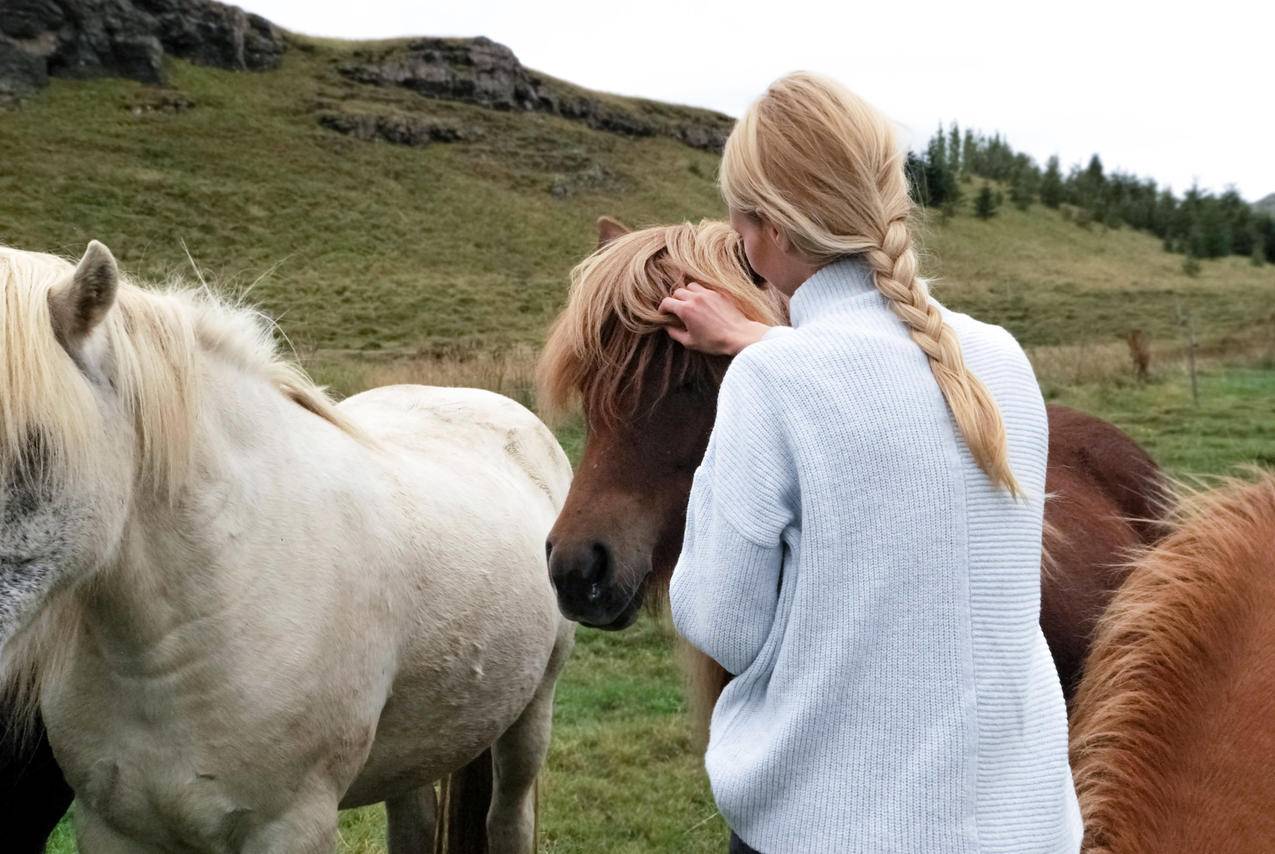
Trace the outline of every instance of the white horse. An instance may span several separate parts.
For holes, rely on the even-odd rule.
[[[368,391],[335,406],[296,369],[277,358],[267,325],[256,314],[197,291],[154,292],[121,281],[111,252],[94,241],[77,267],[48,255],[0,248],[0,630],[5,672],[41,710],[57,758],[77,795],[76,832],[83,852],[332,852],[339,808],[386,801],[392,852],[427,850],[433,841],[433,782],[474,762],[494,783],[485,827],[491,852],[531,852],[534,833],[534,781],[548,750],[554,683],[573,643],[574,626],[560,617],[545,567],[544,542],[569,487],[570,465],[550,432],[527,410],[502,396],[475,390],[395,386]]]

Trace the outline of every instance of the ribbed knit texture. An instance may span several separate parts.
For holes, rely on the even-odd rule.
[[[791,303],[792,329],[775,330],[736,357],[722,384],[715,427],[691,493],[684,546],[671,583],[672,611],[678,631],[736,675],[714,709],[706,765],[721,814],[744,841],[765,854],[829,852],[993,852],[1075,854],[1082,828],[1067,758],[1065,709],[1057,675],[1037,621],[1047,424],[1038,384],[1020,347],[1006,331],[943,309],[961,341],[967,364],[989,389],[1005,420],[1013,469],[1029,500],[1017,503],[978,468],[957,430],[925,358],[859,261],[842,260],[820,270],[797,290]]]

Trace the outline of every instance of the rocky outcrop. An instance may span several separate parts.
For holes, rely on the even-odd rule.
[[[363,84],[404,87],[426,97],[465,102],[493,109],[539,111],[583,122],[596,129],[636,137],[660,135],[672,137],[697,148],[719,152],[733,123],[729,117],[703,110],[660,105],[659,110],[644,111],[638,102],[609,98],[541,77],[523,67],[510,49],[481,36],[473,39],[420,38],[389,47],[358,51],[337,69],[349,80]]]
[[[4,0],[0,5],[0,97],[21,97],[45,85],[50,76],[119,76],[150,83],[164,83],[163,59],[166,53],[202,64],[237,70],[259,70],[277,67],[285,48],[284,34],[266,19],[211,0]]]
[[[412,40],[403,47],[379,51],[357,51],[353,61],[341,65],[338,70],[347,78],[360,83],[403,86],[425,96],[473,103],[498,109],[540,109],[546,106],[536,80],[521,65],[511,50],[484,37],[472,39],[422,38]]]
[[[364,140],[381,140],[395,144],[418,147],[440,142],[455,142],[477,138],[477,131],[429,119],[411,116],[331,111],[318,114],[318,121],[323,127]]]

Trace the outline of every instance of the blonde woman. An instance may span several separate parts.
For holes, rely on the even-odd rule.
[[[735,675],[714,709],[706,765],[720,811],[733,830],[732,851],[795,854],[815,852],[1077,852],[1083,831],[1067,759],[1065,710],[1060,686],[1038,622],[1040,550],[1047,437],[1043,400],[1023,350],[1005,330],[944,309],[918,280],[903,156],[888,122],[863,100],[828,79],[798,73],[775,82],[741,119],[726,144],[719,183],[752,267],[791,299],[791,326],[772,329],[745,320],[727,299],[696,283],[679,290],[661,307],[681,320],[669,333],[689,348],[736,355],[721,387],[714,432],[692,489],[683,551],[672,580],[672,612],[679,632]]]

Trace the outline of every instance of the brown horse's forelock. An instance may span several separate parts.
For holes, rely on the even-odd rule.
[[[602,332],[601,339],[623,340],[631,346],[623,361],[601,363],[591,368],[585,365],[582,369],[586,378],[579,390],[582,405],[591,422],[599,426],[614,427],[634,417],[641,418],[651,413],[638,411],[643,400],[648,400],[652,409],[674,388],[685,387],[707,393],[719,387],[726,365],[723,359],[710,357],[686,349],[664,333],[638,334],[614,328]]]
[[[663,332],[676,319],[659,311],[660,301],[691,280],[727,293],[749,318],[774,324],[782,318],[782,306],[770,289],[757,286],[744,258],[738,236],[724,223],[708,222],[645,229],[616,238],[573,269],[569,301],[549,335],[539,367],[539,402],[547,414],[561,413],[579,400],[591,425],[617,425],[638,416],[637,407],[644,398],[656,405],[673,387],[686,386],[709,392],[719,386],[729,360],[687,350]]]
[[[1228,674],[1220,665],[1247,619],[1257,618],[1254,588],[1269,570],[1269,550],[1275,541],[1275,474],[1267,473],[1256,482],[1230,481],[1216,489],[1181,498],[1174,531],[1134,561],[1132,572],[1101,619],[1076,699],[1072,725],[1071,760],[1086,824],[1086,852],[1147,850],[1145,834],[1159,825],[1164,783],[1179,760],[1174,741],[1208,694],[1212,677],[1223,678]]]

